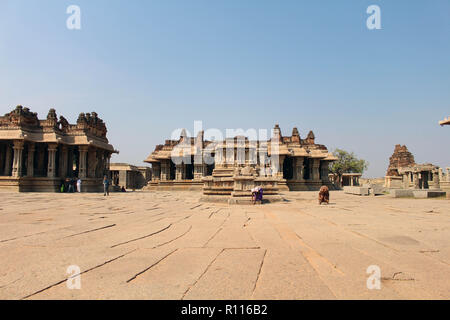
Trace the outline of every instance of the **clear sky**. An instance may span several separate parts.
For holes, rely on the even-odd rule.
[[[121,0],[0,0],[0,113],[4,114],[19,104],[29,107],[43,119],[51,106],[73,123],[80,112],[96,111],[107,123],[109,141],[121,152],[111,160],[140,165],[157,144],[163,143],[176,128],[185,127],[192,132],[195,119],[203,121],[203,128],[271,129],[278,122],[283,134],[290,135],[295,125],[303,138],[312,129],[317,141],[330,149],[343,148],[371,162],[366,177],[378,177],[384,175],[395,144],[406,144],[418,163],[430,162],[443,167],[450,166],[450,127],[438,127],[438,121],[450,115],[450,0],[417,1],[343,0],[316,1],[284,0],[159,0],[155,1]],[[73,3],[81,8],[81,30],[68,30],[66,8]],[[381,30],[368,30],[366,8],[373,3],[381,8]]]

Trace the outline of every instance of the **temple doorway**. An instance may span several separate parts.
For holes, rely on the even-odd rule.
[[[283,179],[290,180],[294,179],[293,178],[293,161],[292,157],[287,156],[284,160],[283,165]]]

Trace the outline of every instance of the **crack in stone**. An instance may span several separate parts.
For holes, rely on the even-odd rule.
[[[212,216],[213,215],[221,211],[223,208],[221,208],[215,211],[212,211],[208,218],[209,220]]]
[[[171,240],[164,243],[158,245],[152,248],[153,249],[155,249],[161,247],[179,239],[184,236],[191,231],[192,227],[192,224],[187,231],[179,236]]]
[[[139,249],[135,249],[131,251],[104,262],[104,263],[97,265],[82,272],[71,276],[70,277],[57,282],[47,287],[37,291],[20,299],[20,300],[24,300],[50,289],[63,283],[67,281],[67,280],[86,273],[110,263],[119,259],[138,250]]]
[[[50,232],[58,231],[66,229],[73,227],[74,226],[66,226],[68,227],[57,228],[57,229],[45,231],[33,234],[23,236],[19,237],[12,238],[10,239],[0,240],[0,243],[16,240],[24,238],[26,238],[38,235],[44,234]]]
[[[0,243],[2,243],[15,240],[23,238],[27,238],[30,237],[37,235],[43,234],[47,232],[46,230],[45,232],[41,232],[33,234],[20,237],[10,238],[11,239],[0,240]]]
[[[173,225],[171,224],[168,225],[168,226],[158,231],[152,233],[148,235],[134,239],[121,243],[112,246],[109,248],[113,248],[126,244],[136,241],[144,239],[149,237],[160,233],[168,229]]]
[[[253,295],[256,289],[257,284],[259,280],[262,269],[265,259],[267,252],[267,248],[264,252],[263,259],[262,258],[261,262],[258,272],[257,276],[253,289],[252,293]]]
[[[184,299],[187,294],[200,280],[207,272],[211,266],[217,259],[226,249],[222,249],[218,254],[208,265],[205,269],[204,271],[197,279],[192,285],[188,286],[188,287],[181,298],[181,300],[185,300]]]
[[[2,286],[0,286],[0,289],[4,288],[13,284],[22,279],[24,276],[21,277],[13,281]]]
[[[404,273],[402,272],[396,272],[391,276],[393,277],[382,277],[381,280],[388,281],[415,281],[415,279],[413,278],[397,278],[395,277],[399,275]]]
[[[166,255],[153,264],[149,266],[149,267],[134,275],[133,277],[126,281],[126,283],[129,283],[134,280],[139,276],[141,275],[155,266],[165,259],[178,250],[178,248],[177,248]]]
[[[94,229],[90,230],[75,234],[71,235],[58,239],[59,240],[68,238],[73,237],[80,235],[97,231],[109,228],[116,226],[116,224],[111,224],[113,225],[110,225]]]

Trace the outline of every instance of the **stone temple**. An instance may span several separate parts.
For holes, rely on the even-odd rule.
[[[414,159],[414,157],[408,150],[406,146],[396,145],[393,154],[390,158],[389,164],[385,178],[385,187],[393,189],[434,190],[438,190],[445,185],[448,178],[448,174],[444,175],[443,170],[437,166],[429,163],[423,164],[417,164]]]
[[[158,145],[145,161],[152,164],[152,180],[149,184],[149,189],[203,189],[205,195],[227,196],[236,195],[242,192],[248,194],[251,186],[256,185],[266,186],[266,190],[273,190],[274,195],[280,190],[318,190],[323,184],[333,188],[332,184],[329,180],[329,164],[337,159],[330,153],[324,145],[316,144],[314,134],[311,130],[306,138],[302,139],[297,128],[293,129],[291,136],[283,136],[280,128],[277,124],[273,130],[271,139],[265,140],[250,140],[246,137],[240,136],[219,141],[209,141],[204,139],[204,132],[200,131],[196,137],[188,137],[184,129],[178,140],[166,140],[164,145]]]
[[[45,120],[38,119],[37,113],[33,113],[27,108],[18,105],[14,110],[0,117],[0,189],[7,189],[28,192],[53,192],[58,191],[63,181],[67,178],[78,177],[82,179],[82,192],[93,192],[102,190],[102,177],[109,172],[110,157],[113,153],[117,153],[106,137],[107,131],[106,125],[95,112],[80,114],[76,124],[71,124],[62,116],[58,118],[55,110],[51,108]]]

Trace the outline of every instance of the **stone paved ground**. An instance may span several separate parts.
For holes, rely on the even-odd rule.
[[[450,299],[450,200],[393,199],[388,197],[360,197],[332,191],[330,206],[317,206],[315,192],[292,192],[286,194],[287,202],[260,206],[231,206],[197,202],[201,194],[192,192],[114,193],[109,199],[97,194],[32,194],[0,193],[0,299],[324,299]],[[66,270],[71,264],[81,267],[81,290],[68,290]],[[368,290],[366,270],[372,264],[381,268],[381,290]]]

